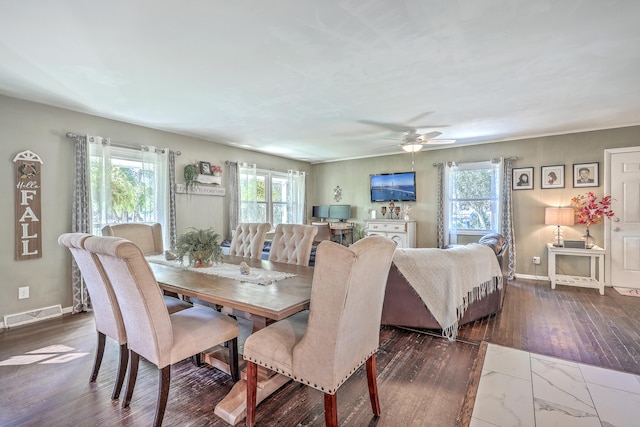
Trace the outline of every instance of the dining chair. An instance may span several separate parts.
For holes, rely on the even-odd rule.
[[[374,415],[379,416],[381,412],[378,395],[376,373],[376,352],[379,345],[380,322],[387,277],[396,246],[395,242],[383,236],[373,235],[360,240],[349,247],[323,240],[318,246],[309,309],[272,324],[250,335],[245,342],[243,356],[247,363],[247,393],[246,426],[253,427],[256,421],[257,365],[270,369],[323,392],[324,396],[325,422],[327,426],[338,426],[336,391],[362,364],[366,364],[369,395]]]
[[[275,231],[269,254],[269,260],[273,262],[279,262],[307,266],[309,265],[309,260],[314,239],[319,230],[313,225],[289,224],[278,224]]]
[[[147,224],[145,223],[121,223],[104,226],[101,231],[103,236],[110,236],[123,238],[133,242],[139,246],[145,255],[163,254],[163,246],[162,227],[160,223]]]
[[[95,321],[98,341],[92,374],[89,382],[95,382],[97,378],[103,357],[107,337],[111,338],[118,343],[120,351],[118,371],[112,394],[112,399],[118,399],[120,394],[126,372],[128,357],[127,338],[121,313],[113,289],[102,268],[93,255],[84,248],[84,241],[92,234],[84,233],[63,233],[58,240],[59,244],[68,248],[77,264],[88,290]],[[191,303],[169,296],[163,296],[166,305],[170,314],[187,308],[193,307]]]
[[[265,239],[267,233],[271,228],[271,223],[240,223],[237,227],[233,235],[230,246],[229,254],[232,255],[257,259],[261,259]]]
[[[121,313],[127,335],[127,344],[129,352],[128,382],[122,406],[129,407],[135,386],[140,356],[158,367],[159,385],[154,425],[160,427],[165,412],[170,384],[171,365],[223,343],[228,347],[232,378],[235,382],[239,377],[237,344],[238,326],[236,321],[230,317],[207,307],[195,306],[170,315],[163,301],[163,295],[152,271],[140,248],[131,242],[120,238],[91,236],[84,241],[85,248],[96,256],[113,288]]]

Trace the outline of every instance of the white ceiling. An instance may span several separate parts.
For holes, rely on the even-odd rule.
[[[283,0],[277,1],[243,0],[122,0],[100,1],[74,0],[0,0],[0,94],[222,143],[233,144],[286,157],[315,162],[401,152],[397,142],[384,138],[401,138],[401,132],[387,131],[364,121],[404,124],[430,131],[438,131],[462,145],[640,124],[640,0]],[[83,133],[91,129],[71,129]]]

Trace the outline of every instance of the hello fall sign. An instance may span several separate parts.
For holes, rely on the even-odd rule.
[[[39,156],[28,150],[17,154],[13,159],[16,181],[15,203],[16,211],[16,234],[15,238],[16,246],[16,260],[24,260],[42,258],[41,202],[41,167],[43,163]]]

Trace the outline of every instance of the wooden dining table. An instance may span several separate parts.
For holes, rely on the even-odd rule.
[[[171,266],[166,263],[148,262],[161,289],[223,307],[225,311],[251,319],[253,332],[263,328],[269,324],[283,319],[309,307],[314,268],[310,267],[232,256],[224,256],[223,263],[238,265],[244,261],[253,271],[274,271],[293,274],[295,276],[282,279],[269,284],[259,284],[247,282],[234,278],[228,278],[181,267],[179,263]],[[214,413],[233,426],[238,423],[245,417],[246,403],[246,379],[237,382],[229,393],[216,407]],[[259,372],[258,402],[263,400],[291,379],[287,377],[270,371]]]

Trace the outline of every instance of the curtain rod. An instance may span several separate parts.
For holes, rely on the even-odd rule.
[[[518,160],[518,157],[516,156],[512,156],[510,157],[504,157],[504,159],[513,160]],[[469,161],[465,162],[455,162],[458,163],[462,164],[467,163],[472,163],[481,162],[479,161]],[[440,163],[433,163],[432,166],[435,167],[442,163],[448,163],[446,162],[442,162]],[[492,161],[497,158],[493,158],[489,160],[493,160]],[[480,160],[483,161],[487,161],[485,160]]]
[[[137,149],[141,149],[147,151],[148,151],[148,146],[141,146],[143,145],[138,146],[121,144],[112,142],[111,145],[112,146],[119,148]],[[71,132],[67,132],[65,136],[72,139],[76,139],[80,136],[79,135]],[[179,156],[182,153],[179,151],[174,151],[175,154]],[[158,150],[164,153],[165,149]]]

